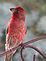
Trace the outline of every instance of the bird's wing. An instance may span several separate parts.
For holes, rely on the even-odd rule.
[[[7,26],[6,33],[7,35],[8,33],[8,28]]]

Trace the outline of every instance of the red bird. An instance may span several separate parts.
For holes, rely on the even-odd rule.
[[[19,6],[15,8],[10,8],[10,11],[12,11],[12,16],[9,23],[7,28],[6,39],[6,50],[10,50],[8,49],[12,47],[15,45],[16,46],[22,43],[24,38],[26,34],[26,30],[25,21],[25,10],[21,7]]]

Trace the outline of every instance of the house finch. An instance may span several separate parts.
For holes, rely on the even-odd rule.
[[[26,34],[26,30],[25,21],[25,10],[21,7],[17,6],[19,7],[14,8],[10,8],[11,13],[12,11],[12,16],[8,25],[6,35],[6,47],[5,45],[6,50],[8,50],[15,45],[16,46],[22,43],[24,38]]]

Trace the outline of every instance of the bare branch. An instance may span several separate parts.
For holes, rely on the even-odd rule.
[[[33,43],[42,39],[46,39],[46,35],[42,35],[38,37],[31,40],[27,42],[23,43],[23,46],[22,44],[17,46],[18,47],[14,46],[10,49],[7,51],[0,53],[0,56],[2,56],[10,53],[13,52],[19,48],[21,49],[21,57],[23,61],[24,61],[24,59],[22,53],[23,49],[27,48],[31,48],[35,50],[39,53],[41,54],[39,55],[42,55],[46,60],[46,57],[40,50],[35,47],[31,45],[28,45],[32,43]],[[35,58],[35,57],[34,56],[34,58]]]
[[[42,57],[46,59],[46,56],[37,48],[31,45],[24,45],[24,49],[22,46],[21,52],[20,50],[21,56],[22,61],[24,61],[23,54],[22,53],[25,48],[31,48],[38,52],[41,56],[44,56]],[[34,58],[35,60],[35,57]]]
[[[46,39],[46,35],[42,35],[29,41],[23,44],[28,45],[30,44],[41,40],[42,39]]]

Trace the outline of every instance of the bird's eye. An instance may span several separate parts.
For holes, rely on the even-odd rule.
[[[15,11],[17,15],[19,12],[18,10]]]

